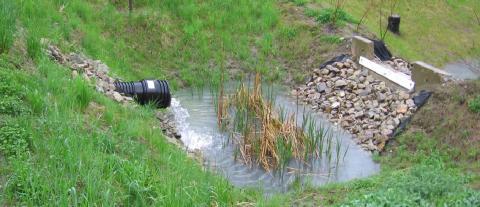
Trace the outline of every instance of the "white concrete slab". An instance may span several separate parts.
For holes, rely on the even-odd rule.
[[[436,73],[447,76],[451,76],[451,74],[443,70],[437,68],[424,62],[421,61],[417,61],[412,64],[416,64],[422,67],[430,70]]]
[[[387,68],[366,58],[362,56],[359,59],[359,64],[368,69],[383,77],[392,82],[400,86],[409,92],[413,92],[415,87],[415,82],[412,81],[411,77],[405,74],[395,70]]]

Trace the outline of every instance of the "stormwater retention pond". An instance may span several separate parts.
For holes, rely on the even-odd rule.
[[[287,88],[273,87],[276,108],[297,117],[298,125],[302,124],[302,117],[308,115],[315,120],[317,124],[329,129],[335,143],[340,141],[341,145],[331,144],[339,147],[333,147],[333,151],[339,151],[339,155],[327,160],[327,156],[306,160],[290,160],[284,169],[267,171],[257,164],[248,165],[236,157],[238,150],[230,140],[228,134],[219,129],[214,101],[216,97],[208,88],[202,91],[187,89],[175,93],[171,106],[182,141],[188,150],[199,150],[204,158],[204,165],[208,168],[227,178],[234,186],[260,188],[269,193],[288,191],[293,183],[308,184],[315,186],[319,186],[329,183],[346,181],[354,179],[367,177],[379,172],[380,166],[372,160],[371,153],[363,150],[354,141],[352,135],[330,122],[320,114],[316,113],[307,105],[302,104],[286,94]]]

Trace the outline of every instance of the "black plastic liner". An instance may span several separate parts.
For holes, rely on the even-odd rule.
[[[170,106],[171,100],[171,96],[169,86],[167,81],[163,80],[141,80],[143,81],[131,82],[114,82],[116,92],[117,91],[134,97],[135,100],[142,105],[150,103],[154,103],[158,108],[165,108]]]
[[[373,41],[374,45],[374,52],[375,54],[380,60],[385,61],[389,60],[392,58],[392,54],[391,53],[388,49],[383,41],[379,40],[375,40],[371,39]]]
[[[344,62],[348,59],[351,58],[351,55],[343,54],[340,55],[335,57],[323,63],[319,66],[320,69],[324,68],[328,65],[330,65],[336,62]],[[313,81],[313,76],[310,75],[306,77],[304,81],[307,83]]]
[[[418,94],[417,96],[413,97],[414,102],[417,107],[417,109],[421,108],[428,100],[430,98],[433,93],[429,91],[423,90],[421,90]]]
[[[417,95],[413,97],[413,100],[417,108],[417,110],[419,109],[426,104],[429,99],[433,93],[429,91],[421,90]],[[393,136],[396,136],[403,132],[406,128],[408,124],[412,121],[413,115],[412,116],[405,118],[402,120],[397,128],[394,133]]]
[[[343,55],[340,55],[331,59],[330,60],[325,62],[318,67],[321,69],[336,62],[344,62],[352,56],[345,54],[341,54]]]

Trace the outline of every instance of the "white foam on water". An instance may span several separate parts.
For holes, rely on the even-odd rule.
[[[204,148],[209,146],[213,143],[213,139],[212,135],[204,134],[200,134],[190,128],[190,124],[187,120],[190,116],[187,109],[183,108],[178,100],[172,97],[170,110],[173,112],[175,119],[176,124],[180,134],[181,134],[181,139],[185,146],[190,150],[195,150]]]

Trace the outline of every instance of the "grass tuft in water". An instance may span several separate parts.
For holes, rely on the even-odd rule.
[[[341,152],[341,142],[331,133],[323,126],[318,124],[312,116],[304,114],[301,127],[299,127],[295,114],[289,114],[281,107],[277,112],[275,109],[275,98],[272,87],[267,87],[266,96],[262,91],[261,83],[262,79],[260,74],[257,73],[252,87],[248,87],[246,83],[241,83],[235,92],[231,95],[223,99],[222,105],[217,105],[220,112],[218,118],[219,125],[226,126],[222,129],[231,131],[232,139],[238,148],[238,155],[247,165],[258,164],[262,166],[267,171],[279,169],[285,169],[291,159],[307,162],[312,159],[320,158],[325,154],[328,160],[329,165],[334,157],[337,162],[333,164],[339,165]]]

